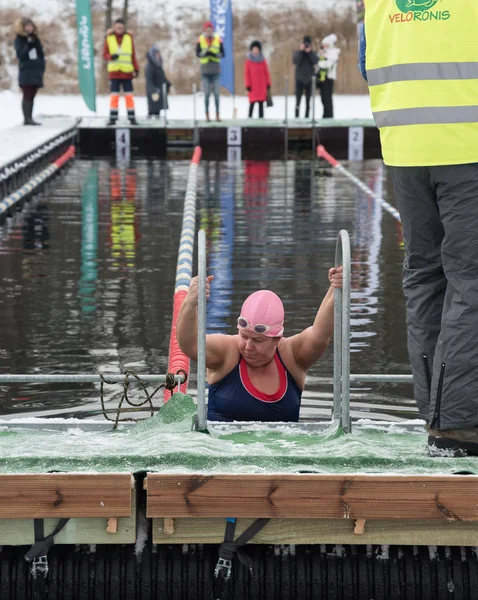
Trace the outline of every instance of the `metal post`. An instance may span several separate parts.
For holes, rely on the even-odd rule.
[[[341,343],[342,337],[342,304],[343,290],[335,289],[334,294],[334,359],[333,382],[333,404],[332,419],[340,423],[342,415],[341,396],[342,366],[342,347]],[[338,264],[336,259],[335,265]],[[338,241],[337,248],[339,243]]]
[[[285,111],[285,118],[284,122],[285,126],[284,131],[284,147],[285,159],[287,162],[288,152],[288,96],[288,77],[285,77],[284,82],[284,89]]]
[[[168,123],[167,114],[167,105],[168,101],[167,84],[164,82],[162,86],[163,102],[165,118],[165,125],[166,127]]]
[[[334,338],[334,419],[339,416],[342,428],[345,433],[351,433],[350,404],[350,291],[351,269],[351,257],[349,233],[345,230],[340,230],[338,238],[335,259],[335,267],[343,265],[343,285],[342,290],[335,290],[334,299],[334,323],[335,329]]]
[[[197,116],[196,98],[197,90],[197,85],[194,81],[193,86],[193,125],[194,129],[193,136],[193,142],[195,146],[200,144],[199,143],[199,136]]]
[[[313,156],[316,157],[316,146],[317,146],[315,137],[315,119],[316,97],[316,78],[315,74],[312,78],[312,123],[311,121],[312,127],[312,148]]]
[[[284,77],[284,89],[285,109],[285,117],[284,122],[287,128],[288,124],[288,77]]]
[[[205,390],[206,372],[206,279],[207,275],[206,270],[206,238],[204,230],[200,230],[198,236],[198,278],[199,282],[198,297],[198,341],[197,364],[197,422],[199,430],[205,430],[207,426],[206,415]]]

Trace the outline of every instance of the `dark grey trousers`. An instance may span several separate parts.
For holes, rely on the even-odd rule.
[[[407,313],[408,346],[414,380],[415,396],[421,415],[432,427],[445,430],[478,426],[478,164],[431,167],[390,167],[402,220],[406,253],[403,284]]]

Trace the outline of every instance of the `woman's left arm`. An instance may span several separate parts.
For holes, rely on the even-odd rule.
[[[45,68],[45,57],[43,47],[41,42],[39,38],[37,38],[36,41],[36,45],[38,56],[43,65],[44,70]]]
[[[265,66],[267,83],[267,87],[270,88],[271,86],[271,81],[270,72],[267,61],[265,60],[264,59]]]

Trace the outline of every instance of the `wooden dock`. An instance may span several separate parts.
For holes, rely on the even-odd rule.
[[[152,520],[153,544],[219,543],[223,540],[225,517],[238,518],[238,534],[257,518],[271,518],[270,522],[252,542],[259,544],[377,544],[475,546],[478,541],[478,476],[306,475],[225,475],[148,473],[142,486],[130,473],[87,474],[89,473],[30,474],[0,475],[0,540],[3,545],[21,545],[33,543],[34,520],[44,519],[46,532],[51,532],[61,518],[70,518],[69,522],[56,538],[55,543],[93,543],[114,544],[135,543],[137,518]]]

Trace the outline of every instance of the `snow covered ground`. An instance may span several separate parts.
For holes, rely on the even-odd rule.
[[[35,116],[43,115],[80,117],[87,116],[96,116],[85,105],[80,95],[53,95],[39,94],[35,102]],[[355,96],[345,95],[338,95],[334,97],[335,115],[337,119],[371,119],[372,115],[368,95]],[[21,104],[21,94],[9,91],[0,92],[0,129],[10,128],[22,123]],[[168,113],[168,119],[193,119],[193,96],[170,96],[170,109]],[[266,110],[266,118],[283,118],[285,113],[285,98],[277,95],[274,99],[274,106]],[[233,101],[231,97],[223,97],[221,101],[221,116],[226,119],[233,118]],[[109,110],[109,100],[107,96],[97,96],[97,115],[107,117]],[[248,101],[245,96],[236,97],[236,107],[238,111],[237,118],[247,118]],[[136,113],[139,118],[143,118],[147,113],[146,97],[136,97]],[[203,95],[197,94],[197,116],[200,120],[204,116]],[[291,95],[288,99],[288,112],[289,118],[293,118],[295,100]],[[320,118],[322,114],[322,107],[320,97],[316,97],[316,117]],[[125,108],[123,102],[120,106],[120,114],[125,115]],[[306,108],[303,100],[301,115]],[[211,109],[214,107],[211,101]]]
[[[35,148],[50,141],[66,131],[72,129],[75,125],[75,119],[62,118],[60,119],[51,119],[44,123],[43,127],[13,127],[13,123],[2,132],[0,150],[0,168]]]

